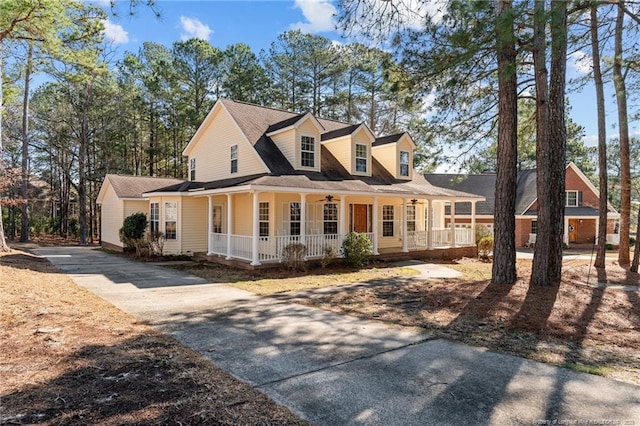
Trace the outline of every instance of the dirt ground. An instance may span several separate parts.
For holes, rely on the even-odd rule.
[[[602,288],[595,288],[585,284],[590,272],[590,283],[603,282],[614,284],[638,285],[640,277],[610,262],[606,269],[606,276],[589,267],[588,261],[572,261],[565,264],[562,284],[558,287],[528,287],[531,261],[518,261],[519,280],[512,286],[490,284],[491,264],[471,259],[465,259],[456,264],[447,265],[463,272],[467,278],[455,280],[432,280],[400,285],[346,288],[309,297],[296,297],[294,301],[333,311],[408,326],[418,326],[438,336],[497,351],[633,383],[640,384],[640,312],[639,293]]]
[[[215,367],[195,352],[184,347],[171,338],[156,332],[94,295],[77,286],[65,275],[61,274],[47,261],[20,251],[0,255],[0,377],[0,424],[99,424],[103,425],[132,424],[156,425],[165,424],[302,424],[287,408],[277,405],[262,394]]]

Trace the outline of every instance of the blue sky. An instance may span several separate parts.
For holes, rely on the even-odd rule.
[[[162,17],[156,18],[152,11],[140,5],[133,17],[128,15],[129,0],[119,1],[115,3],[118,16],[111,16],[105,24],[105,35],[115,49],[118,56],[128,50],[136,52],[144,41],[158,42],[168,46],[177,40],[195,37],[206,39],[213,45],[224,49],[227,45],[239,42],[247,43],[257,53],[262,49],[267,49],[281,32],[291,29],[296,29],[325,36],[333,40],[346,41],[334,30],[336,7],[332,0],[302,0],[220,1],[216,0],[188,1],[171,1],[155,0]],[[568,93],[571,106],[571,118],[586,128],[585,144],[595,145],[597,132],[595,94],[592,85],[587,85],[580,93]],[[590,57],[582,52],[575,52],[569,57],[568,76],[573,77],[588,72]],[[607,99],[607,137],[617,137],[615,101],[612,86],[605,88]],[[640,136],[640,126],[637,122],[629,124],[632,135]],[[94,0],[108,9],[109,0]]]

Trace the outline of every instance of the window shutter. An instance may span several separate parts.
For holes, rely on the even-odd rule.
[[[577,204],[579,207],[583,205],[583,193],[582,191],[578,191],[578,197]]]

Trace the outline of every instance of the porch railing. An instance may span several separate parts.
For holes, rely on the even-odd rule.
[[[252,261],[252,236],[235,235],[231,235],[231,257]]]
[[[209,253],[227,256],[227,235],[218,233],[210,233],[209,240]]]
[[[457,246],[468,246],[474,244],[474,233],[472,228],[468,228],[464,227],[465,228],[455,228],[455,241]]]
[[[618,234],[607,234],[606,237],[606,242],[610,244],[618,245],[620,240],[620,235]]]
[[[441,247],[450,246],[451,238],[451,232],[450,228],[432,228],[432,247],[435,248]]]

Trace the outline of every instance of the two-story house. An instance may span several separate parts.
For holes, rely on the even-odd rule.
[[[566,166],[565,179],[564,241],[567,245],[582,244],[593,244],[596,240],[599,218],[599,191],[576,165],[571,162]],[[479,194],[486,200],[478,203],[475,221],[493,231],[495,181],[496,177],[495,173],[465,175],[451,174],[428,174],[424,177],[432,184],[456,190]],[[537,196],[536,169],[518,171],[516,197],[516,247],[530,246],[536,243],[537,231]],[[467,226],[471,221],[471,214],[467,206],[455,204],[452,210],[450,206],[439,205],[440,211],[436,213],[445,217],[445,225],[449,226]],[[619,244],[618,228],[619,214],[609,203],[607,215],[607,243]]]
[[[344,236],[351,231],[367,233],[373,243],[374,254],[466,246],[475,250],[474,217],[465,228],[450,229],[444,227],[444,217],[432,214],[437,203],[467,203],[471,212],[484,197],[432,185],[413,169],[414,142],[408,133],[378,137],[364,124],[353,125],[317,117],[310,113],[301,114],[229,100],[218,100],[183,152],[188,159],[189,180],[140,193],[148,203],[147,212],[152,229],[165,233],[165,251],[172,253],[188,253],[205,252],[210,255],[249,262],[253,265],[279,261],[283,247],[295,241],[306,245],[308,258],[322,257],[326,246],[340,249]],[[102,218],[103,236],[112,235],[103,226],[112,223]],[[122,243],[103,239],[105,243],[116,246]],[[104,204],[108,198],[105,193],[99,201]]]

